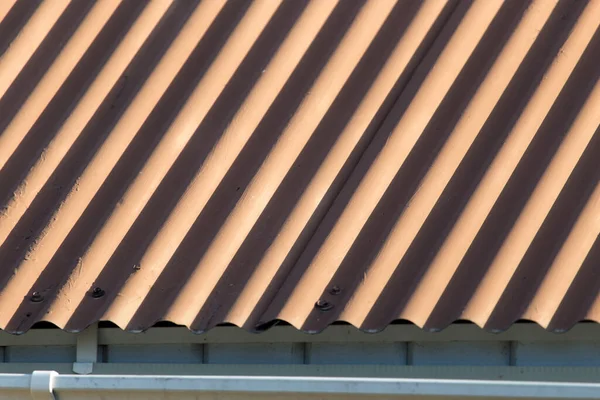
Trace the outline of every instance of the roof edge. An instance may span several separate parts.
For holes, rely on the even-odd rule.
[[[216,327],[203,334],[196,334],[184,327],[159,327],[151,328],[141,333],[131,333],[116,327],[98,327],[97,332],[97,344],[102,345],[129,344],[234,343],[319,343],[412,342],[475,341],[543,341],[551,342],[560,341],[593,341],[600,337],[600,324],[590,323],[582,323],[563,333],[556,333],[548,331],[536,324],[528,323],[518,323],[502,333],[492,333],[482,329],[473,324],[454,324],[440,332],[427,332],[414,325],[391,325],[376,334],[364,332],[350,325],[332,325],[317,335],[304,333],[291,326],[276,326],[260,334],[250,332],[241,328],[233,326]],[[76,345],[81,333],[72,333],[57,329],[32,329],[25,334],[17,335],[6,332],[0,332],[0,346],[31,345]]]

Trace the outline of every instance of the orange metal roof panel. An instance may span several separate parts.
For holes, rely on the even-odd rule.
[[[407,320],[432,331],[458,320],[469,320],[492,331],[505,329],[518,319],[530,319],[551,330],[566,330],[580,320],[600,321],[599,271],[600,182],[600,95],[598,59],[600,52],[600,1],[435,0],[305,1],[85,1],[47,0],[2,2],[0,16],[0,329],[22,333],[41,320],[75,332],[96,321],[110,321],[131,332],[145,329],[162,320],[202,331],[226,322],[257,331],[280,319],[311,333],[343,320],[368,331],[380,330],[395,319]]]

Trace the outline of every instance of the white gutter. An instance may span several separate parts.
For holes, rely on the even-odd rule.
[[[389,399],[434,399],[469,398],[510,399],[600,399],[600,383],[574,383],[456,380],[363,378],[275,377],[215,376],[179,376],[75,375],[61,375],[52,371],[37,371],[32,374],[0,374],[0,399],[68,400],[81,399],[172,399],[183,398],[206,399],[225,398],[262,399],[270,395],[280,399],[350,398]]]

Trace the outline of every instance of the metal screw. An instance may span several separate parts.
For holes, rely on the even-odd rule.
[[[41,302],[44,300],[43,296],[38,292],[36,291],[31,294],[30,299],[31,301],[36,303]]]
[[[322,311],[327,311],[332,309],[333,308],[333,304],[325,300],[321,300],[321,299],[315,303],[315,307]]]
[[[135,264],[133,267],[134,270],[139,271],[141,269],[141,265],[139,264]]]
[[[92,297],[97,298],[98,298],[102,297],[105,293],[105,291],[99,287],[95,287],[92,291]]]
[[[333,295],[338,295],[340,294],[342,290],[341,289],[338,285],[335,285],[331,287],[330,292]]]

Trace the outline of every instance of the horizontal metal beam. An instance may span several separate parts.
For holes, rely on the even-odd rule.
[[[41,398],[44,387],[49,388],[56,397],[63,400],[93,398],[116,399],[132,399],[149,397],[174,399],[180,395],[187,398],[210,399],[220,396],[230,398],[261,399],[273,394],[282,399],[313,399],[317,396],[327,396],[327,398],[410,399],[448,399],[463,398],[484,399],[600,399],[600,384],[592,383],[530,382],[506,381],[414,379],[306,377],[287,377],[275,376],[263,377],[241,376],[171,376],[107,375],[63,375],[50,371],[37,371],[30,375],[6,374],[0,375],[0,396],[8,394],[15,399]],[[49,382],[40,382],[45,376]]]
[[[384,365],[314,365],[234,364],[167,364],[145,363],[96,363],[92,374],[101,375],[153,375],[251,376],[296,376],[364,378],[389,378],[474,380],[517,381],[575,382],[600,383],[600,367],[539,367],[479,366],[475,367],[463,366],[406,366]],[[44,369],[54,370],[62,374],[71,374],[72,364],[68,363],[0,363],[0,374],[30,374],[34,371]]]
[[[169,327],[153,328],[141,333],[130,333],[117,328],[98,328],[98,345],[132,344],[209,343],[309,343],[414,342],[475,341],[504,341],[537,342],[570,341],[576,342],[587,341],[597,341],[600,336],[600,324],[583,323],[564,333],[549,332],[535,324],[516,324],[503,333],[490,333],[474,325],[462,324],[452,325],[440,332],[427,332],[414,325],[392,325],[379,333],[365,333],[351,326],[331,326],[319,334],[307,334],[288,326],[277,326],[258,334],[235,327],[217,327],[204,334],[194,334],[184,327]],[[21,335],[14,335],[0,331],[0,346],[53,345],[77,345],[78,334],[70,333],[57,329],[35,329]]]
[[[252,333],[236,327],[217,327],[204,334],[195,334],[183,327],[163,328],[154,328],[142,333],[129,333],[116,328],[99,329],[99,341],[100,345],[123,344],[212,343],[310,343],[411,342],[475,341],[519,341],[523,342],[536,341],[597,341],[600,336],[600,324],[580,324],[567,332],[558,334],[547,331],[535,324],[516,324],[505,332],[499,333],[490,333],[474,325],[461,325],[452,325],[440,332],[427,332],[414,325],[392,325],[379,333],[365,333],[351,326],[331,326],[319,334],[306,334],[290,326],[274,327],[260,334]]]

